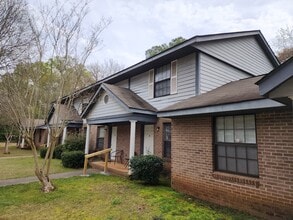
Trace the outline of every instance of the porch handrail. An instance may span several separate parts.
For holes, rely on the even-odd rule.
[[[87,166],[88,162],[88,159],[93,157],[96,156],[105,154],[105,158],[104,173],[108,172],[107,171],[108,163],[108,158],[109,154],[107,154],[113,150],[111,148],[107,148],[109,149],[106,149],[89,154],[86,154],[85,157],[84,164],[83,175],[86,175]]]

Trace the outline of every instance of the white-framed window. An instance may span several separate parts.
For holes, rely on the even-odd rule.
[[[258,176],[258,159],[256,137],[255,115],[238,115],[236,116],[224,116],[215,118],[215,170],[245,175],[254,176]]]
[[[154,98],[165,96],[172,94],[176,94],[177,92],[177,60],[175,60],[170,63],[157,68],[149,70],[149,81],[148,79],[149,96],[150,98]]]
[[[170,83],[171,73],[170,64],[167,64],[156,69],[155,76],[155,82],[154,89],[155,97],[159,97],[169,95],[170,93]]]

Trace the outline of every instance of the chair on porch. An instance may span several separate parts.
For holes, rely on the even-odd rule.
[[[123,161],[124,151],[122,150],[115,150],[117,151],[112,151],[110,157],[110,162],[114,161],[114,166],[116,162],[120,162],[122,165]],[[112,159],[113,158],[115,159]]]

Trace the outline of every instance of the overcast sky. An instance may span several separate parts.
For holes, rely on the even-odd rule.
[[[90,11],[88,21],[92,22],[96,22],[103,16],[112,18],[112,24],[102,33],[103,43],[102,48],[91,57],[91,61],[108,59],[111,58],[126,66],[132,65],[144,59],[146,50],[153,46],[168,42],[172,39],[181,36],[187,39],[196,35],[200,35],[235,31],[260,30],[273,48],[272,41],[279,29],[288,26],[293,27],[293,0],[92,0],[90,7]]]

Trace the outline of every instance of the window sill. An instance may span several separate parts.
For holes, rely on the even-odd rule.
[[[235,174],[230,174],[217,171],[214,171],[212,174],[213,178],[227,182],[233,183],[250,186],[255,186],[253,187],[259,188],[260,187],[260,183],[259,178],[255,177],[251,177],[243,176]]]

